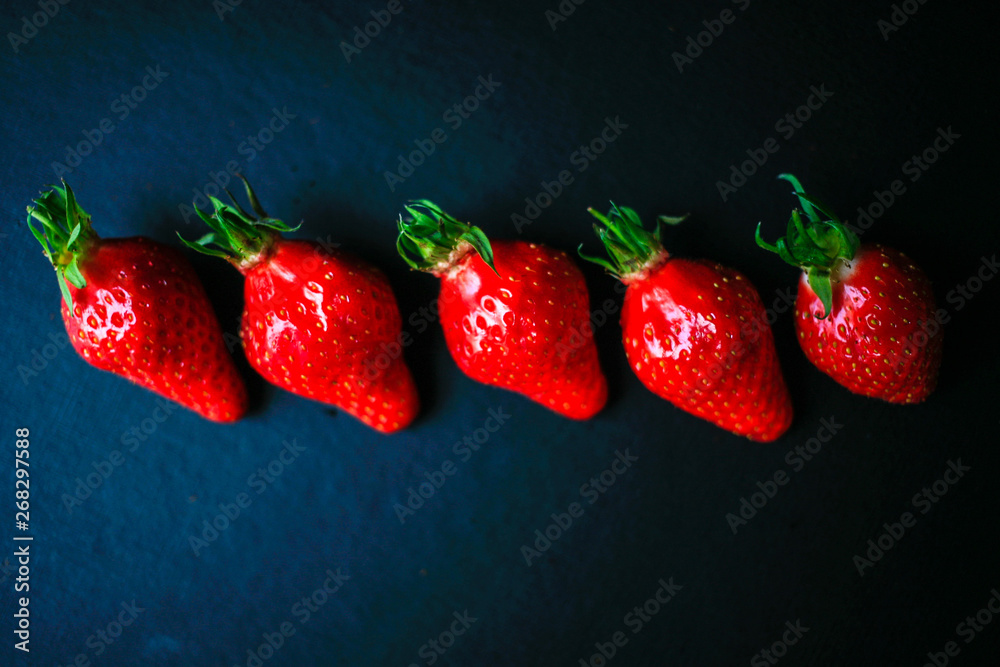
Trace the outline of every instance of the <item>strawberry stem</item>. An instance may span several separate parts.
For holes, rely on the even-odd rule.
[[[791,183],[803,210],[794,209],[789,220],[785,237],[781,237],[772,245],[761,238],[761,223],[756,227],[755,240],[761,248],[777,254],[786,262],[805,271],[810,286],[823,303],[824,312],[820,319],[828,316],[832,307],[831,269],[841,260],[849,261],[854,258],[860,243],[858,237],[825,205],[816,198],[805,193],[801,184],[795,176],[783,172],[778,177]],[[801,218],[804,211],[806,222]]]
[[[79,289],[86,287],[86,281],[79,268],[79,258],[85,255],[90,246],[100,238],[92,229],[91,218],[77,203],[73,191],[64,180],[61,186],[53,186],[34,201],[35,206],[28,206],[27,224],[34,237],[42,245],[44,253],[56,271],[61,292],[68,307],[72,308],[72,301],[67,282]],[[41,224],[41,231],[32,224],[32,217]]]
[[[257,264],[282,232],[294,232],[301,224],[291,227],[279,219],[271,218],[262,207],[247,179],[241,175],[248,199],[256,217],[242,208],[230,191],[226,191],[234,205],[226,204],[214,197],[209,197],[214,209],[211,215],[206,214],[195,205],[195,210],[198,215],[212,231],[195,241],[189,241],[178,234],[181,241],[188,247],[200,253],[225,259],[241,270]]]
[[[594,229],[612,260],[584,255],[581,244],[577,251],[583,259],[597,264],[619,279],[623,280],[668,256],[660,240],[661,223],[674,225],[684,220],[687,216],[674,217],[668,216],[658,216],[655,230],[651,232],[644,229],[641,219],[633,209],[618,206],[611,202],[612,207],[606,217],[592,208],[586,210],[603,225],[595,224]]]
[[[404,210],[411,216],[405,219],[401,214],[398,221],[399,235],[397,241],[397,251],[411,268],[432,273],[437,275],[445,272],[471,250],[475,250],[491,269],[499,275],[494,265],[494,258],[489,240],[480,228],[458,220],[428,200],[413,200]]]

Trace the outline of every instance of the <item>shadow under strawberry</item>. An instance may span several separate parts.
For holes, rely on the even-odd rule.
[[[238,371],[246,386],[248,397],[248,416],[256,416],[263,413],[272,399],[275,389],[259,374],[253,369],[247,360],[240,341],[240,320],[243,306],[242,285],[241,277],[226,266],[203,255],[185,250],[186,254],[200,277],[221,325],[224,340]]]

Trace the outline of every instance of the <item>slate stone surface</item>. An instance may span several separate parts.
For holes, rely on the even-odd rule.
[[[995,254],[999,246],[993,204],[997,181],[996,50],[984,16],[950,3],[674,3],[534,1],[521,3],[122,2],[15,1],[0,8],[0,118],[0,217],[2,529],[0,663],[7,665],[598,665],[620,631],[610,665],[770,665],[763,649],[783,665],[922,665],[955,641],[949,665],[994,665],[1000,632],[994,612],[981,612],[978,632],[962,622],[986,607],[1000,581],[997,565],[997,379]],[[427,197],[491,234],[597,251],[585,207],[626,203],[645,215],[692,212],[665,240],[675,254],[713,258],[747,273],[770,305],[796,283],[796,271],[754,246],[756,222],[773,238],[782,230],[793,202],[780,172],[791,171],[851,222],[861,207],[876,213],[863,238],[902,248],[926,270],[949,320],[940,386],[925,405],[898,407],[852,395],[812,368],[798,349],[789,313],[776,313],[774,332],[797,412],[791,431],[773,445],[753,444],[682,413],[646,390],[626,367],[616,315],[595,333],[612,390],[608,408],[588,423],[569,422],[511,393],[473,383],[458,371],[428,310],[437,293],[434,278],[410,272],[394,253],[395,218],[408,198]],[[60,341],[59,290],[24,222],[24,208],[43,186],[65,176],[104,237],[146,235],[168,243],[200,232],[186,205],[226,178],[230,161],[245,171],[271,214],[304,225],[295,236],[339,243],[388,272],[413,340],[405,355],[417,375],[425,409],[410,430],[382,437],[348,416],[266,385],[242,364],[254,397],[254,413],[236,425],[213,425],[180,408],[165,415],[153,394],[89,367]],[[15,428],[30,428],[30,654],[15,650],[16,581],[14,483]],[[224,262],[193,257],[227,332],[235,334],[242,281]],[[458,470],[403,524],[394,509],[448,460]],[[906,511],[916,520],[861,577],[855,559]],[[726,519],[780,470],[789,478],[735,535]],[[243,492],[253,501],[196,555],[190,541]],[[612,464],[617,451],[637,459],[602,494],[583,486]],[[934,504],[917,497],[957,461],[970,468]],[[613,280],[587,266],[593,308],[620,298]],[[765,146],[766,161],[724,198],[719,186]],[[492,410],[510,416],[476,451],[459,444],[483,427]],[[287,442],[304,449],[268,483],[256,472],[276,459]],[[797,455],[826,421],[840,425],[835,436],[808,460]],[[446,138],[409,173],[400,163],[439,129]],[[610,122],[619,134],[593,160],[580,153]],[[498,83],[466,116],[452,110],[475,92],[481,78]],[[559,538],[528,565],[521,551],[547,529]],[[565,170],[573,180],[551,202],[538,195]],[[905,189],[880,216],[877,198],[898,180]],[[531,225],[515,225],[529,198],[544,205]],[[548,528],[575,501],[583,510],[566,529]],[[67,501],[88,478],[98,486],[79,504]],[[375,36],[344,52],[366,24]]]

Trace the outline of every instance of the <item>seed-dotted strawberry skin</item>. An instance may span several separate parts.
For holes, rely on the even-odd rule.
[[[93,366],[125,377],[214,421],[231,422],[243,417],[247,408],[246,390],[226,348],[217,319],[203,287],[188,260],[177,250],[143,237],[98,240],[80,260],[80,269],[88,284],[82,289],[67,283],[73,302],[72,312],[63,300],[61,311],[68,335],[76,351]]]
[[[824,311],[822,303],[810,287],[804,273],[799,285],[796,307],[796,327],[801,347],[809,360],[819,369],[855,393],[903,404],[923,402],[935,388],[941,360],[943,332],[936,318],[932,287],[925,274],[903,253],[878,245],[862,245],[853,260],[832,272],[833,306],[828,318],[820,319]]]
[[[590,327],[589,298],[582,273],[566,253],[538,244],[516,241],[493,241],[492,246],[497,276],[477,254],[470,252],[442,275],[439,309],[447,347],[460,369],[475,380],[517,392],[562,415],[575,419],[589,419],[604,407],[607,397],[607,384],[600,366]]]
[[[406,427],[419,411],[419,401],[413,379],[403,359],[399,339],[402,323],[391,285],[380,270],[345,252],[326,249],[310,241],[280,239],[274,243],[267,257],[245,270],[245,308],[242,324],[244,346],[251,365],[270,382],[295,394],[337,406],[381,432],[390,433]]]
[[[792,405],[775,350],[771,329],[767,322],[764,306],[754,286],[741,273],[710,261],[668,258],[636,275],[625,277],[626,290],[621,319],[625,349],[630,366],[648,389],[682,409],[734,433],[756,441],[773,441],[785,432],[792,422]]]

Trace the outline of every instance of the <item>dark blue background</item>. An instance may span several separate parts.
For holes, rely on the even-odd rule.
[[[995,105],[987,101],[997,55],[984,17],[946,2],[929,2],[886,41],[876,23],[893,12],[889,1],[849,10],[840,3],[640,3],[587,1],[553,31],[545,15],[557,1],[410,3],[348,64],[339,45],[386,3],[244,2],[222,16],[207,1],[69,3],[15,53],[7,38],[0,44],[2,353],[0,375],[5,465],[0,555],[13,554],[14,429],[31,428],[31,658],[13,650],[13,575],[2,575],[1,664],[66,665],[82,653],[95,665],[246,665],[247,653],[288,620],[297,631],[265,665],[427,665],[418,651],[466,609],[477,620],[437,665],[577,665],[621,629],[630,637],[610,665],[745,665],[797,620],[810,629],[780,664],[919,664],[952,639],[962,646],[954,665],[992,665],[1000,639],[997,619],[966,645],[955,625],[984,606],[1000,579],[997,558],[996,280],[957,310],[946,298],[999,249],[993,198],[997,180]],[[520,236],[564,248],[595,244],[585,209],[615,199],[646,216],[691,211],[691,219],[665,237],[672,252],[716,259],[750,275],[767,303],[797,280],[796,272],[752,244],[758,219],[771,239],[781,231],[794,200],[776,174],[790,170],[851,221],[897,178],[907,189],[864,236],[903,249],[926,270],[950,315],[940,386],[925,405],[900,407],[852,395],[808,364],[795,343],[790,314],[780,315],[773,328],[797,413],[792,429],[775,444],[752,444],[678,411],[643,388],[626,366],[615,321],[596,332],[612,393],[608,408],[588,423],[572,423],[512,394],[467,380],[449,358],[437,323],[415,336],[405,355],[418,377],[424,410],[411,429],[385,438],[347,416],[265,385],[241,362],[256,401],[252,416],[225,427],[178,409],[132,452],[121,438],[157,414],[155,395],[87,366],[72,350],[45,346],[63,331],[56,280],[23,223],[25,205],[56,177],[52,166],[106,117],[115,127],[67,178],[103,236],[147,235],[168,243],[201,232],[181,211],[230,160],[240,160],[270,214],[304,224],[297,237],[329,239],[385,268],[397,292],[404,321],[436,298],[435,280],[407,270],[394,252],[395,218],[407,198],[428,197],[497,238],[518,236],[510,217],[566,168],[575,180]],[[971,470],[861,578],[852,560],[958,457]],[[242,279],[222,261],[192,257],[229,334],[236,330]],[[779,469],[790,473],[790,482],[735,536],[724,518]],[[392,508],[448,458],[459,471],[404,525]],[[576,500],[586,512],[529,568],[519,550]],[[383,175],[439,126],[449,138],[393,193]],[[781,148],[725,202],[715,185],[770,136]],[[681,73],[671,56],[728,6],[737,18]],[[254,502],[197,557],[188,538],[247,490]],[[622,619],[670,577],[684,588],[636,635]],[[591,506],[579,489],[626,448],[639,460]],[[629,126],[585,172],[578,173],[569,156],[599,134],[608,116]],[[351,578],[304,624],[290,610],[338,568]],[[489,74],[502,85],[456,130],[441,118]],[[901,168],[932,143],[940,126],[962,135],[915,183]],[[285,440],[307,447],[260,495],[248,486],[248,477],[277,456]],[[789,139],[774,126],[822,84],[834,95]],[[831,417],[844,427],[800,472],[784,461]],[[67,509],[63,498],[118,449],[124,460],[82,505]],[[451,446],[481,427],[493,407],[511,418],[465,463]],[[98,657],[92,636],[132,600],[145,611]],[[238,147],[285,108],[296,117],[251,161]],[[140,83],[148,66],[168,76],[123,120],[114,101]],[[18,0],[0,10],[0,31],[17,33],[39,4]],[[613,280],[586,266],[593,308],[616,295]]]

